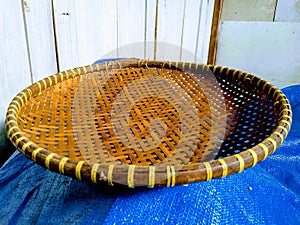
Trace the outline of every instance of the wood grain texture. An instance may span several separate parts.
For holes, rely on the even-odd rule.
[[[213,9],[213,15],[211,21],[211,32],[209,45],[208,52],[208,58],[207,63],[213,65],[215,64],[216,58],[217,46],[218,40],[219,28],[221,17],[223,4],[223,0],[215,0],[215,3]]]
[[[25,0],[24,3],[24,8],[25,20],[27,31],[29,52],[31,61],[32,71],[33,80],[34,82],[43,78],[46,76],[57,72],[57,68],[55,48],[54,34],[53,29],[52,10],[52,6],[51,1],[45,0]]]

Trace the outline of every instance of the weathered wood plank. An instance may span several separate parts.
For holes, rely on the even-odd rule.
[[[79,64],[87,64],[92,62],[99,58],[116,57],[133,57],[154,59],[154,52],[156,52],[156,59],[167,60],[174,60],[195,61],[195,53],[202,55],[207,49],[211,23],[206,10],[212,10],[213,1],[204,1],[204,7],[201,7],[202,1],[190,0],[181,1],[161,0],[151,0],[141,1],[127,0],[99,1],[93,0],[88,4],[82,0],[76,1],[74,4],[69,1],[62,3],[62,0],[54,0],[55,10],[55,15],[59,64],[61,64],[61,69],[72,67]],[[155,50],[154,45],[155,29],[157,29],[157,44]],[[158,22],[156,25],[156,5],[158,8]],[[199,12],[200,14],[201,22],[199,19]]]
[[[77,31],[78,45],[79,61],[81,65],[84,65],[92,63],[97,60],[104,57],[117,57],[118,37],[118,27],[117,23],[118,19],[117,0],[91,0],[87,5],[87,2],[83,0],[78,0],[80,1],[76,1],[76,25]],[[108,52],[112,56],[105,56]],[[110,52],[114,50],[114,54]]]
[[[22,10],[21,1],[8,1],[4,3],[4,1],[0,1],[0,72],[0,82],[1,86],[0,91],[1,95],[0,108],[0,119],[3,123],[8,104],[12,97],[31,83],[31,79],[29,61],[28,53],[27,49],[25,33]]]
[[[40,80],[46,76],[57,72],[57,68],[55,48],[54,34],[53,29],[52,10],[52,6],[51,1],[45,0],[25,0],[24,3],[25,20],[27,29],[29,53],[30,55],[32,70],[33,81]]]
[[[157,39],[156,60],[165,60],[180,61],[181,42],[182,36],[183,19],[184,9],[184,1],[180,0],[158,0],[158,16]]]
[[[198,30],[200,29],[199,24],[200,26],[201,13],[200,9],[201,9],[203,2],[203,0],[187,0],[185,1],[184,12],[184,22],[182,31],[181,44],[180,61],[189,62],[195,62],[196,58],[196,51],[198,39],[197,38]]]
[[[210,40],[212,25],[213,16],[215,0],[209,0],[207,1],[203,1],[199,12],[200,16],[199,28],[198,41],[197,48],[197,52],[196,57],[197,55],[196,62],[199,63],[207,63],[208,59],[209,50]]]
[[[72,68],[80,65],[79,56],[78,42],[77,33],[81,31],[77,29],[77,18],[76,14],[75,1],[71,0],[53,0],[54,10],[54,17],[55,27],[57,42],[57,48],[59,71]]]
[[[144,46],[145,36],[145,1],[127,0],[118,0],[117,5],[118,3],[118,49],[119,57],[129,57],[144,58],[145,52]]]

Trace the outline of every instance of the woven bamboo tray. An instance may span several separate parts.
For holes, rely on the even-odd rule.
[[[253,75],[232,69],[216,66],[174,62],[140,61],[126,59],[119,61],[115,61],[75,68],[55,74],[33,84],[19,93],[12,101],[7,111],[6,126],[8,137],[18,150],[36,163],[52,171],[81,180],[97,183],[121,184],[131,186],[170,186],[214,179],[241,172],[245,169],[254,166],[276,150],[283,142],[290,129],[292,118],[291,106],[283,93],[271,84]]]

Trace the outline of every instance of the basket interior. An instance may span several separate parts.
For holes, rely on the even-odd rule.
[[[279,121],[280,108],[275,104],[275,100],[263,89],[246,81],[233,76],[227,76],[220,71],[214,74],[208,68],[204,68],[186,72],[179,69],[152,67],[127,67],[129,68],[95,71],[68,79],[46,88],[26,102],[20,111],[17,118],[19,127],[23,134],[39,146],[51,152],[77,160],[110,165],[124,164],[144,166],[163,164],[173,165],[198,163],[222,158],[236,154],[253,147],[269,136],[275,129]],[[186,127],[192,127],[189,131]]]

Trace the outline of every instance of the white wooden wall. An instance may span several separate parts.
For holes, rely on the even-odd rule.
[[[90,64],[103,57],[134,57],[152,59],[206,62],[207,60],[214,0],[71,0],[0,0],[0,105],[0,127],[4,121],[6,109],[12,97],[24,88],[36,81],[56,72],[82,65]]]

